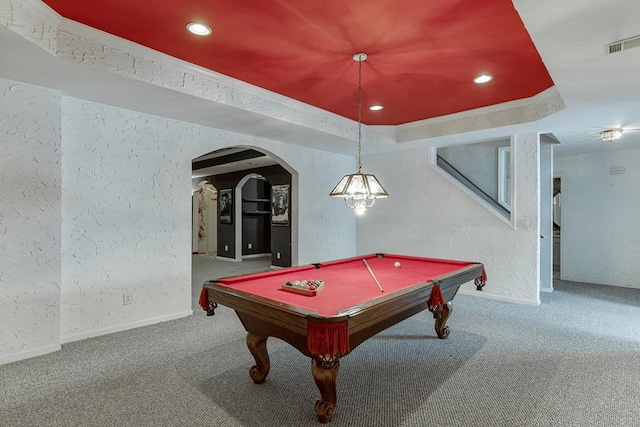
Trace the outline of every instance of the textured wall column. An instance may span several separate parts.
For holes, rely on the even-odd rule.
[[[60,256],[61,169],[60,164],[60,97],[57,92],[0,79],[0,364],[59,350]]]
[[[515,217],[516,233],[520,236],[518,245],[514,249],[514,255],[522,260],[519,281],[527,284],[525,289],[527,299],[535,299],[539,304],[540,299],[539,295],[540,235],[539,213],[540,209],[540,145],[539,134],[535,133],[513,135],[512,153],[515,165]]]
[[[176,121],[62,96],[62,206],[62,279],[61,340],[67,342],[191,315],[191,187],[188,127]]]

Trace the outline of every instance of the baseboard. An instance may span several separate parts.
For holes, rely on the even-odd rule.
[[[0,365],[2,365],[27,359],[55,352],[61,349],[61,344],[52,344],[47,346],[41,347],[34,349],[12,353],[5,355],[0,355]]]
[[[610,283],[594,282],[592,277],[584,278],[572,276],[562,275],[559,280],[577,283],[582,283],[595,285],[606,286],[621,288],[636,289],[640,289],[640,285],[636,284],[616,284]]]
[[[173,320],[194,315],[192,310],[181,312],[167,315],[124,324],[115,326],[74,335],[63,336],[60,339],[61,344],[64,344],[81,340],[109,334],[123,331],[136,328]]]
[[[487,293],[486,291],[469,290],[463,289],[458,290],[458,294],[471,296],[494,300],[524,305],[534,306],[538,306],[542,303],[538,297],[537,301],[526,300]]]
[[[218,260],[232,262],[240,262],[243,260],[241,259],[231,258],[220,256],[216,256],[215,259]]]
[[[250,259],[266,257],[270,257],[272,255],[269,253],[263,253],[259,254],[254,254],[242,255],[242,258],[245,259]]]

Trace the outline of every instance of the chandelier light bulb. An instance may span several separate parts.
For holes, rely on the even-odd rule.
[[[607,142],[612,142],[619,139],[622,135],[622,129],[610,129],[601,132],[601,139]]]

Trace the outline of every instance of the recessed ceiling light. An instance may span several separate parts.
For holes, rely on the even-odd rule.
[[[193,34],[200,36],[206,36],[211,35],[212,31],[210,27],[201,23],[191,22],[186,25],[187,30]]]
[[[481,74],[473,79],[473,82],[477,84],[487,83],[493,79],[493,76],[492,76],[488,74]]]
[[[384,107],[381,105],[373,105],[368,108],[372,111],[378,111],[383,109]]]

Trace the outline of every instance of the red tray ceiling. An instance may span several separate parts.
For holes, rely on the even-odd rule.
[[[362,0],[214,0],[102,0],[98,2],[57,0],[43,0],[63,16],[198,65],[357,121],[357,63],[352,58],[353,53],[364,52],[370,57],[363,64],[363,124],[395,125],[449,114],[532,96],[552,86],[553,82],[510,0]],[[184,29],[189,21],[201,21],[212,27],[214,33],[208,37],[193,36]],[[476,85],[471,80],[481,72],[490,72],[495,78],[488,84]],[[376,103],[384,105],[383,111],[371,112],[366,107]]]

